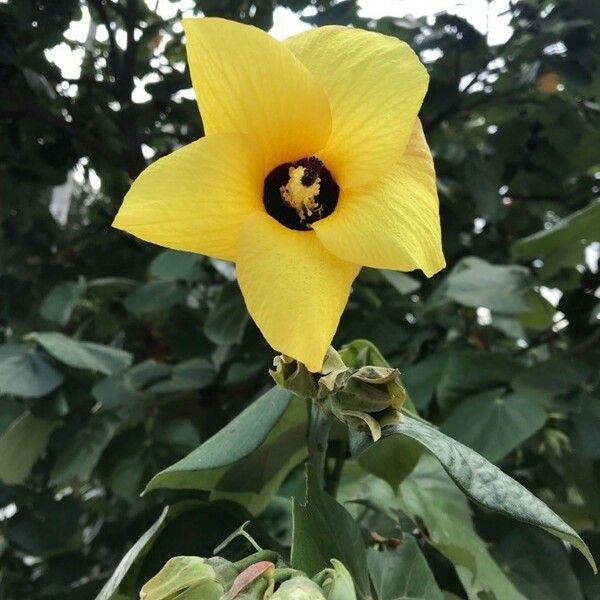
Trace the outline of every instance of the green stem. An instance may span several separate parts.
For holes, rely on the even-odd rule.
[[[321,488],[323,488],[325,483],[325,475],[327,448],[331,424],[329,417],[322,409],[316,400],[312,400],[308,440],[308,447],[309,459],[314,474],[318,481]]]
[[[344,464],[345,463],[348,445],[345,439],[341,439],[337,445],[337,451],[335,457],[335,462],[333,468],[330,473],[326,475],[325,486],[325,491],[335,498],[336,497],[339,484]]]
[[[265,561],[269,561],[277,564],[279,557],[278,553],[274,551],[270,550],[262,550],[259,552],[257,552],[236,562],[235,565],[236,569],[240,572],[252,565],[258,562]]]

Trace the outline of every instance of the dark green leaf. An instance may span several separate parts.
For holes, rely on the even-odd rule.
[[[237,283],[230,283],[223,287],[222,291],[207,318],[204,325],[204,332],[208,338],[216,344],[228,345],[240,342],[249,321],[249,317]]]
[[[179,280],[191,280],[197,275],[199,268],[199,255],[186,252],[182,252],[173,250],[165,250],[157,255],[150,265],[150,273],[155,277],[162,280],[172,281]]]
[[[185,301],[188,295],[188,289],[177,282],[163,280],[146,283],[129,294],[125,299],[124,303],[127,310],[136,315],[144,315],[161,311],[166,310]]]
[[[293,533],[291,559],[292,566],[305,572],[311,577],[329,566],[331,559],[339,559],[351,574],[358,592],[362,598],[367,598],[369,589],[366,558],[366,550],[359,527],[346,509],[319,488],[316,478],[309,469],[307,476],[307,490],[305,503],[301,504],[294,500],[293,507]]]
[[[40,310],[40,314],[47,320],[63,326],[67,324],[71,316],[73,309],[82,295],[85,289],[85,284],[81,282],[65,282],[59,284],[53,288],[43,301]]]
[[[436,582],[432,572],[414,537],[410,536],[405,536],[402,544],[398,550],[390,550],[378,551],[371,548],[368,552],[368,561],[369,573],[379,600],[403,600],[408,599],[443,600],[443,595]]]
[[[486,307],[493,311],[504,314],[517,314],[527,312],[531,309],[528,298],[531,287],[528,270],[519,266],[505,266],[493,265],[477,257],[468,257],[461,260],[454,268],[448,277],[446,284],[445,295],[459,304],[475,308],[480,307]]]
[[[517,394],[503,395],[503,388],[472,396],[460,403],[445,421],[442,427],[443,432],[478,452],[491,461],[495,462],[503,458],[542,427],[547,419],[546,413],[535,400]]]
[[[0,395],[6,394],[29,398],[36,398],[48,394],[62,383],[63,377],[42,358],[40,354],[23,345],[6,345],[0,347]]]
[[[39,419],[28,413],[24,413],[5,430],[0,437],[0,480],[9,484],[21,483],[26,479],[37,460],[45,454],[47,443],[51,432],[59,423]]]
[[[563,544],[547,536],[540,532],[523,527],[518,527],[505,537],[501,541],[492,551],[495,558],[508,576],[526,598],[543,598],[547,600],[583,600],[583,596],[576,578],[569,563],[569,557]]]
[[[543,271],[545,276],[550,276],[563,266],[571,266],[583,262],[583,255],[585,247],[592,242],[600,240],[600,200],[595,200],[586,207],[561,220],[560,223],[549,229],[545,229],[516,242],[511,246],[511,253],[516,260],[539,258],[543,259],[544,263]]]
[[[420,289],[421,283],[416,279],[404,273],[385,269],[381,269],[380,271],[385,280],[402,295],[407,295],[415,292]]]
[[[281,388],[275,387],[256,400],[224,428],[183,459],[154,476],[146,488],[146,492],[159,488],[182,489],[201,489],[211,491],[211,499],[230,499],[242,504],[253,513],[260,512],[286,476],[306,455],[306,408],[304,403]]]
[[[127,367],[131,364],[133,358],[131,354],[122,350],[99,344],[79,341],[57,332],[29,333],[27,338],[35,341],[57,360],[71,367],[94,371],[110,375]]]
[[[595,570],[595,563],[588,549],[576,532],[548,507],[525,488],[475,452],[458,442],[446,436],[431,426],[406,416],[403,423],[389,427],[393,431],[410,437],[418,441],[438,459],[444,468],[457,484],[471,499],[488,509],[539,527],[568,542],[581,551]]]
[[[573,450],[578,457],[585,460],[596,460],[600,459],[600,398],[587,394],[582,394],[580,398],[580,404],[579,411],[575,417],[572,438]]]

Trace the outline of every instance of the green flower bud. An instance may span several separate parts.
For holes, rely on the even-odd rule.
[[[270,600],[326,600],[319,586],[311,580],[305,577],[295,577],[281,584]]]
[[[224,592],[223,587],[217,580],[215,570],[203,558],[192,556],[180,556],[170,559],[156,575],[144,584],[140,592],[140,600],[192,600],[197,597],[206,600],[219,600]]]
[[[356,600],[356,594],[354,584],[351,575],[343,564],[335,559],[331,559],[332,568],[323,571],[324,579],[322,585],[323,590],[326,596],[327,600]]]
[[[331,347],[328,351],[320,373],[310,373],[303,364],[284,356],[277,357],[274,362],[275,367],[271,374],[277,383],[300,397],[309,399],[321,403],[323,411],[332,415],[351,428],[369,429],[374,440],[381,438],[381,427],[402,421],[402,416],[400,411],[406,399],[406,392],[400,380],[399,371],[385,364],[383,358],[373,346],[359,341],[345,348],[340,354]],[[370,358],[377,362],[376,366],[361,364]],[[351,363],[349,367],[342,359],[342,355]]]

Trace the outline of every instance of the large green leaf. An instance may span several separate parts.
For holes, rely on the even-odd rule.
[[[407,295],[416,292],[421,286],[420,281],[402,272],[385,269],[381,269],[380,272],[384,279],[402,295]]]
[[[370,548],[367,558],[369,573],[379,600],[406,600],[410,599],[435,600],[440,600],[444,597],[436,582],[433,574],[414,537],[405,535],[402,545],[396,550],[390,550],[378,551]]]
[[[29,474],[37,460],[45,454],[47,443],[51,432],[59,423],[39,419],[29,413],[24,413],[6,429],[0,437],[0,480],[8,484],[14,484],[23,482]]]
[[[451,407],[459,401],[467,397],[485,390],[495,388],[503,384],[507,385],[510,381],[521,369],[521,365],[508,355],[494,352],[480,352],[470,350],[451,352],[445,364],[442,375],[437,384],[437,400],[443,408]]]
[[[217,374],[216,369],[213,364],[203,358],[199,357],[185,361],[174,366],[168,379],[161,380],[148,387],[149,391],[157,393],[168,393],[182,391],[199,389],[210,385],[214,380]]]
[[[537,402],[529,397],[517,394],[503,395],[503,387],[470,397],[458,405],[443,424],[442,431],[483,455],[487,459],[495,462],[501,459],[540,429],[546,421],[547,415]]]
[[[67,324],[71,316],[73,309],[81,297],[85,289],[85,282],[62,282],[54,287],[44,299],[40,308],[40,314],[47,320],[63,326]]]
[[[249,322],[249,316],[237,283],[228,283],[222,290],[214,306],[208,315],[204,325],[204,332],[208,338],[216,344],[227,345],[238,343],[241,341],[245,330]]]
[[[409,436],[419,442],[437,458],[447,472],[461,489],[473,500],[482,506],[496,512],[542,528],[556,536],[570,543],[582,552],[594,569],[596,568],[594,560],[587,547],[578,534],[544,503],[522,486],[474,451],[440,432],[434,427],[405,415],[403,422],[388,428],[386,435],[395,433]]]
[[[495,312],[503,314],[517,314],[529,311],[531,307],[528,298],[531,287],[528,269],[515,265],[503,266],[493,265],[482,259],[475,257],[468,257],[461,260],[454,268],[447,279],[444,292],[447,297],[462,305],[475,308],[480,307],[486,307]]]
[[[150,273],[157,279],[174,281],[179,280],[188,280],[192,279],[198,274],[199,270],[200,256],[196,254],[172,250],[165,250],[157,255],[150,265]]]
[[[128,311],[135,315],[139,316],[166,310],[185,301],[188,295],[188,289],[177,281],[163,280],[159,280],[146,283],[133,291],[125,298],[124,303]]]
[[[594,200],[585,208],[574,213],[563,219],[556,225],[549,229],[545,229],[515,242],[511,248],[511,255],[517,260],[540,258],[544,261],[543,276],[551,276],[563,266],[571,266],[583,262],[583,255],[585,247],[594,241],[600,240],[600,200]]]
[[[92,471],[100,459],[101,455],[116,432],[118,421],[107,414],[103,417],[93,419],[84,427],[79,430],[68,442],[59,454],[50,474],[50,483],[54,485],[61,485],[66,484],[75,479],[82,483],[89,480]]]
[[[600,459],[600,398],[584,392],[579,398],[579,409],[574,421],[572,435],[572,443],[575,454],[579,457],[586,460],[596,460]]]
[[[307,415],[305,403],[281,388],[275,387],[256,400],[224,428],[183,459],[157,474],[148,484],[146,491],[162,488],[179,489],[202,489],[211,491],[211,499],[229,499],[244,505],[252,513],[260,512],[286,476],[306,455],[306,423]]]
[[[493,548],[492,553],[502,568],[526,598],[542,598],[546,600],[583,600],[583,596],[578,582],[570,565],[569,556],[563,544],[537,531],[524,527],[517,527],[506,536]]]
[[[400,483],[414,468],[418,462],[422,452],[422,446],[406,436],[392,435],[385,435],[375,444],[369,431],[350,430],[349,434],[350,446],[353,455],[364,470],[386,480],[395,490]]]
[[[138,539],[121,560],[117,567],[96,598],[96,600],[124,600],[128,597],[119,593],[119,589],[135,578],[141,567],[141,562],[164,527],[168,519],[178,516],[186,507],[186,505],[177,505],[174,507],[165,507],[159,517],[151,527]]]
[[[397,507],[410,516],[432,545],[452,562],[466,591],[470,600],[478,600],[489,592],[497,599],[525,600],[492,557],[485,542],[475,530],[469,505],[465,496],[452,481],[433,457],[425,455],[411,475],[403,481],[400,487]]]
[[[510,383],[517,392],[542,399],[574,391],[580,388],[591,373],[590,367],[585,362],[554,358],[528,367],[515,374]]]
[[[41,355],[25,345],[10,345],[0,346],[0,396],[6,394],[29,398],[37,398],[48,394],[61,384],[64,377],[59,373],[44,360]]]
[[[71,367],[99,372],[108,375],[122,370],[130,365],[133,358],[131,354],[125,351],[96,343],[79,341],[57,332],[39,332],[27,334],[27,338],[35,341],[57,360]]]
[[[309,467],[307,477],[307,486],[306,499],[304,504],[293,501],[293,534],[291,554],[292,567],[303,571],[312,577],[322,570],[329,567],[331,559],[336,559],[342,562],[351,575],[361,598],[367,598],[369,591],[366,548],[359,527],[347,510],[319,488],[317,479]]]

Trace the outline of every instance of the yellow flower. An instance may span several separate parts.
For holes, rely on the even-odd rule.
[[[133,182],[113,225],[146,240],[168,247],[235,261],[239,284],[250,313],[272,348],[304,363],[311,371],[319,371],[348,298],[351,285],[362,266],[410,271],[419,268],[429,277],[444,267],[433,162],[417,115],[427,88],[428,74],[410,47],[396,38],[352,28],[328,27],[307,31],[281,43],[257,28],[215,18],[184,20],[188,59],[206,136],[155,162]]]

